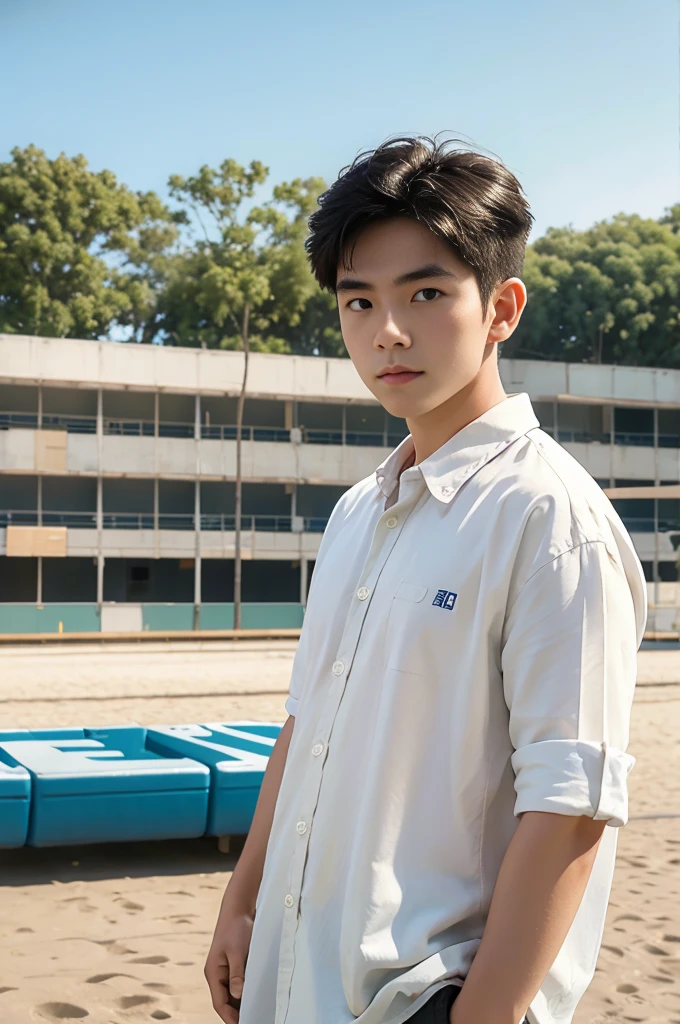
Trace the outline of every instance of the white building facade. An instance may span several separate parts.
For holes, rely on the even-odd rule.
[[[233,626],[234,513],[236,462],[236,407],[243,374],[243,353],[63,339],[0,335],[0,633],[18,632],[219,629]],[[375,469],[407,433],[406,423],[387,414],[360,380],[350,360],[251,353],[242,440],[243,505],[241,526],[243,627],[300,627],[318,545],[330,511],[342,492]],[[677,548],[680,541],[680,488],[661,497],[636,490],[680,484],[680,370],[500,359],[501,376],[506,393],[527,391],[542,426],[572,453],[610,495],[632,537],[649,583],[649,631],[680,629],[680,590],[676,598]]]

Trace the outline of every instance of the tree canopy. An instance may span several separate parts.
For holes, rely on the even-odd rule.
[[[318,289],[307,264],[303,244],[308,218],[324,185],[321,179],[296,180],[273,187],[272,197],[261,205],[248,206],[257,188],[266,182],[269,170],[257,160],[245,168],[233,160],[225,160],[217,170],[204,165],[194,177],[171,176],[169,183],[171,197],[179,204],[181,218],[191,242],[169,262],[166,287],[158,302],[156,326],[173,344],[228,348],[241,348],[241,318],[246,305],[250,312],[249,334],[251,349],[272,352],[291,352],[290,331],[296,327],[309,299]]]
[[[551,228],[527,249],[523,279],[528,291],[528,303],[516,331],[503,346],[502,355],[563,361],[611,363],[644,366],[679,367],[680,359],[680,206],[674,206],[658,221],[621,213],[580,233],[570,228]]]
[[[106,334],[114,323],[125,326],[144,315],[154,304],[153,262],[174,243],[177,234],[172,213],[153,192],[134,192],[118,182],[112,171],[91,172],[83,156],[48,159],[43,151],[33,146],[12,149],[11,161],[0,164],[0,330],[11,333],[98,338]]]
[[[248,306],[250,346],[253,350],[345,357],[335,299],[318,288],[310,272],[303,245],[308,219],[325,184],[319,177],[299,178],[266,189],[269,170],[257,159],[245,167],[228,158],[217,168],[202,166],[193,177],[169,176],[167,204],[153,192],[133,192],[109,171],[91,171],[84,156],[48,158],[38,147],[12,149],[11,160],[0,164],[0,332],[99,338],[125,333],[132,341],[228,348],[241,348],[243,311]],[[516,331],[502,346],[501,356],[680,368],[680,203],[656,220],[622,212],[581,232],[570,227],[551,228],[527,249],[523,276],[530,298]]]

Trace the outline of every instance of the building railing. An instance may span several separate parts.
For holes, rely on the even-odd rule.
[[[655,521],[653,517],[637,517],[621,516],[622,521],[629,533],[654,533]],[[680,532],[680,519],[672,519],[658,518],[658,529],[659,533],[664,533],[678,531]]]
[[[610,444],[611,439],[609,433],[600,433],[577,430],[573,430],[558,428],[558,439],[560,443],[591,443]],[[614,434],[614,441],[615,445],[654,447],[654,432],[626,432],[617,430]],[[659,433],[658,438],[658,447],[680,448],[680,435]],[[554,430],[550,427],[544,427],[545,432],[554,436]]]
[[[154,513],[103,512],[102,523],[104,529],[153,530],[155,521]],[[241,519],[241,531],[278,532],[291,532],[293,523],[290,515],[242,514]],[[43,526],[59,526],[82,529],[95,529],[97,524],[96,512],[43,511],[41,521]],[[193,531],[195,527],[194,513],[158,513],[158,530],[182,530]],[[234,531],[236,522],[235,514],[215,513],[203,513],[200,517],[200,527],[202,531]],[[40,518],[36,510],[9,510],[0,512],[0,527],[11,525],[37,526]],[[327,517],[301,517],[304,532],[322,533],[328,521]]]
[[[403,440],[404,434],[379,431],[356,431],[336,429],[309,428],[301,425],[302,443],[308,444],[395,447]],[[42,426],[47,429],[60,429],[72,433],[96,434],[96,417],[43,413]],[[156,426],[152,420],[127,419],[103,417],[103,434],[115,436],[154,436]],[[244,425],[240,433],[244,441],[288,443],[291,435],[290,428]],[[559,443],[591,443],[610,444],[610,434],[582,430],[558,428]],[[38,428],[38,413],[0,412],[0,430],[15,427]],[[615,430],[614,443],[618,445],[654,447],[654,433],[650,432]],[[157,434],[161,437],[184,438],[194,438],[194,423],[159,421]],[[226,441],[236,439],[237,429],[234,424],[201,424],[200,438]],[[658,447],[680,448],[680,434],[658,433]],[[543,430],[555,437],[554,429],[546,425]]]
[[[104,512],[102,516],[103,529],[132,530],[152,530],[156,527],[154,514],[150,512]],[[81,529],[96,529],[97,518],[94,512],[44,510],[41,517],[42,526],[59,526]],[[242,514],[241,519],[242,531],[273,532],[292,532],[293,521],[291,515]],[[234,532],[236,516],[229,513],[202,513],[200,517],[200,531],[221,532]],[[157,517],[158,530],[194,530],[195,518],[193,513],[159,513]],[[37,510],[0,510],[0,527],[12,525],[37,526],[40,519]],[[623,515],[622,520],[629,533],[654,533],[654,517],[634,517]],[[314,517],[300,517],[304,533],[323,533],[328,521],[328,516]],[[659,533],[680,532],[680,518],[659,517],[658,527]]]
[[[300,428],[303,442],[310,444],[395,447],[406,434],[345,430],[344,439],[342,430],[307,428],[303,424]],[[103,417],[103,434],[114,436],[142,436],[153,437],[155,433],[154,421]],[[46,429],[60,429],[72,433],[96,434],[96,417],[42,414],[42,426]],[[241,431],[242,440],[247,441],[289,443],[291,439],[291,429],[285,427],[243,425]],[[11,427],[38,428],[38,413],[0,413],[0,429],[7,429]],[[237,428],[235,424],[202,424],[200,428],[201,439],[224,440],[236,440]],[[158,437],[194,438],[194,423],[158,421]]]

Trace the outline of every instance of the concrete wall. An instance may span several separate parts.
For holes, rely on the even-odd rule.
[[[372,473],[391,450],[383,447],[301,444],[278,442],[244,441],[242,445],[243,478],[250,480],[330,484],[348,487]],[[236,479],[236,441],[227,441],[104,435],[103,439],[102,474],[194,479],[197,471],[203,479]],[[564,447],[597,479],[624,478],[635,480],[648,479],[654,475],[655,462],[660,480],[676,482],[680,479],[680,449],[666,448],[652,449],[646,447],[562,441]],[[35,471],[35,431],[21,428],[0,431],[0,471],[28,473]],[[97,474],[97,439],[94,435],[67,434],[67,467],[69,474]]]
[[[26,337],[0,334],[0,383],[48,384],[90,389],[98,388],[169,392],[180,394],[239,395],[244,358],[241,352],[177,348],[57,338]],[[507,392],[528,391],[536,401],[573,401],[616,405],[674,407],[680,404],[680,370],[524,360],[500,359],[500,373]],[[348,358],[326,358],[250,353],[248,390],[250,397],[312,401],[377,403]]]

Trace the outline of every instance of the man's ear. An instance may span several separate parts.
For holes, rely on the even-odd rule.
[[[491,302],[492,317],[487,338],[488,342],[497,343],[505,341],[515,331],[527,302],[527,294],[525,284],[518,278],[514,277],[506,280],[498,287]]]

